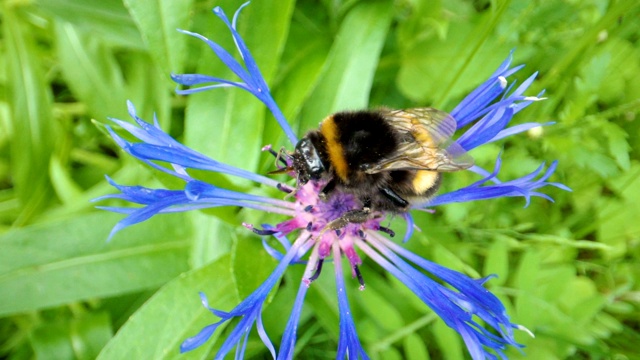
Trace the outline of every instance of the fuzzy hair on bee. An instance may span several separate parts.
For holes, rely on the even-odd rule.
[[[328,116],[320,123],[319,128],[308,132],[297,144],[292,155],[293,164],[291,168],[297,175],[299,187],[310,181],[324,180],[326,184],[320,194],[321,198],[328,198],[336,190],[352,194],[362,202],[364,208],[348,212],[328,227],[337,229],[347,224],[367,221],[373,211],[382,211],[396,213],[407,211],[413,203],[426,201],[435,194],[441,183],[441,173],[467,169],[473,165],[473,159],[451,138],[456,129],[456,121],[445,112],[432,108],[414,108],[403,110],[384,109],[340,112]]]

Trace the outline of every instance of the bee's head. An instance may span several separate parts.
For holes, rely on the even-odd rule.
[[[293,158],[293,167],[298,177],[298,185],[305,185],[309,180],[319,180],[326,170],[326,169],[320,156],[320,153],[312,140],[313,134],[308,134],[301,139],[297,144],[294,152],[292,156]]]

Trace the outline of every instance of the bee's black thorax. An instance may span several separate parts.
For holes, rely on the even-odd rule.
[[[369,164],[374,164],[378,162],[396,151],[398,144],[397,133],[379,113],[374,111],[360,111],[356,112],[344,112],[338,113],[333,116],[333,120],[337,129],[337,139],[343,148],[344,157],[350,172],[357,172],[361,169]]]

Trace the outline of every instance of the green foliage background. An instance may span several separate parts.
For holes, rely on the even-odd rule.
[[[515,64],[528,64],[516,77],[521,81],[537,70],[540,74],[529,94],[545,89],[548,100],[534,104],[516,116],[516,122],[554,121],[558,124],[473,151],[478,164],[490,168],[499,151],[504,150],[503,180],[531,173],[542,161],[561,161],[553,180],[569,185],[573,193],[547,188],[555,204],[536,197],[527,209],[522,198],[445,206],[434,215],[420,213],[415,217],[422,230],[407,245],[416,253],[472,276],[500,275],[487,286],[505,301],[513,320],[531,329],[537,338],[518,333],[528,359],[640,359],[640,137],[640,8],[635,0],[465,1],[390,0],[368,1],[255,0],[240,16],[239,27],[285,114],[300,135],[334,110],[384,105],[392,107],[432,106],[447,110],[485,79],[514,48]],[[169,73],[195,72],[230,75],[203,43],[174,31],[177,27],[200,32],[232,49],[232,39],[210,9],[219,4],[231,16],[240,1],[171,0],[5,0],[0,6],[0,232],[0,357],[11,359],[120,359],[211,358],[217,345],[214,339],[192,353],[179,355],[178,344],[215,319],[200,304],[197,291],[205,291],[214,307],[229,310],[261,283],[276,264],[261,248],[260,239],[239,225],[243,220],[257,223],[279,219],[236,208],[162,216],[124,230],[107,244],[107,234],[121,216],[94,209],[90,199],[113,191],[103,178],[106,173],[122,184],[177,188],[181,184],[128,158],[111,142],[102,125],[108,116],[128,120],[125,99],[133,100],[140,114],[149,121],[155,111],[163,128],[186,144],[214,158],[260,173],[268,172],[273,160],[259,151],[264,144],[284,145],[284,137],[263,105],[241,90],[222,89],[185,98],[175,95]],[[387,277],[375,264],[365,263],[363,270],[368,290],[358,293],[355,281],[350,294],[354,318],[368,353],[374,359],[462,359],[468,357],[459,337],[394,279]],[[323,359],[335,356],[338,331],[334,284],[326,274],[310,289],[299,330],[298,357]],[[292,269],[265,312],[267,329],[277,344],[289,313],[302,269]],[[244,191],[265,192],[248,183],[202,172],[200,178]],[[452,189],[475,180],[470,174],[449,175],[445,187]],[[249,355],[262,359],[267,354],[257,338],[249,340]],[[511,358],[526,358],[519,351],[509,351]]]

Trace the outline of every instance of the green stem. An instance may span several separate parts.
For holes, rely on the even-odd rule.
[[[392,344],[401,339],[413,333],[432,322],[438,318],[435,313],[430,313],[430,314],[423,316],[415,321],[401,328],[397,331],[384,338],[377,341],[375,345],[370,348],[372,353],[376,353],[381,352],[389,348]]]

